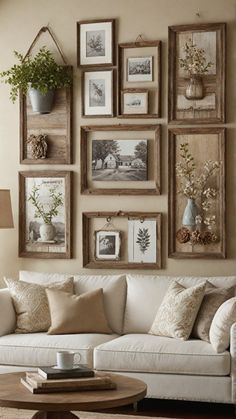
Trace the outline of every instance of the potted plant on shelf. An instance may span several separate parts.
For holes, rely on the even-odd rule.
[[[202,76],[208,72],[210,68],[213,64],[211,61],[207,62],[205,49],[199,48],[190,39],[189,42],[186,42],[183,48],[184,58],[179,58],[180,67],[184,69],[188,73],[189,79],[186,87],[185,96],[186,98],[191,100],[202,99],[204,96],[204,90],[203,85]]]
[[[14,65],[8,70],[0,72],[0,76],[5,82],[11,86],[10,98],[14,104],[20,91],[24,94],[29,93],[31,104],[34,112],[45,113],[49,113],[52,109],[55,90],[61,88],[67,87],[71,84],[72,80],[70,69],[69,67],[57,64],[53,57],[51,52],[44,46],[39,51],[33,58],[29,54],[25,57],[21,54],[15,51],[14,53],[20,63]]]

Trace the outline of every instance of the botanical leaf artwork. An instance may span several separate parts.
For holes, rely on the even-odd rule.
[[[56,188],[54,187],[50,188],[49,191],[49,201],[47,205],[43,205],[40,200],[40,187],[35,185],[32,189],[31,193],[29,194],[28,201],[31,202],[35,209],[35,215],[34,213],[35,218],[42,218],[45,224],[51,224],[53,217],[57,216],[59,208],[63,205],[63,197],[61,192],[57,192]]]
[[[139,246],[140,250],[143,254],[147,251],[150,245],[150,235],[148,229],[149,228],[139,228],[139,232],[138,233],[136,242]]]

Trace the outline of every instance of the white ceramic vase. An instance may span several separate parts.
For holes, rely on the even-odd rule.
[[[54,240],[55,234],[55,226],[54,228],[53,224],[47,224],[45,223],[41,225],[40,228],[39,233],[40,231],[40,237],[43,242],[48,242]]]
[[[186,207],[185,208],[183,216],[182,223],[185,226],[194,227],[196,224],[196,217],[198,214],[199,213],[198,208],[194,199],[188,198]]]

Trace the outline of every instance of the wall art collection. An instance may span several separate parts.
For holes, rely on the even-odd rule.
[[[169,203],[168,208],[168,256],[172,258],[225,258],[225,128],[213,126],[204,128],[203,124],[217,124],[225,122],[225,23],[173,26],[169,27],[168,118],[169,125],[168,154]],[[161,118],[161,41],[145,41],[140,34],[135,42],[118,44],[118,62],[116,58],[116,19],[111,19],[81,21],[77,23],[77,64],[81,71],[81,113],[83,118],[105,118],[110,117],[142,119]],[[161,195],[161,125],[152,124],[118,124],[81,126],[80,137],[80,155],[81,195]],[[20,200],[19,213],[19,255],[23,257],[46,258],[72,258],[71,197],[72,171],[28,171],[19,173]],[[83,266],[89,268],[160,269],[162,265],[161,248],[161,212],[124,212],[118,208],[117,212],[86,212],[82,213]],[[20,94],[20,163],[25,164],[72,164],[72,86],[57,90],[51,113],[33,113],[27,96]],[[193,126],[190,128],[178,127],[184,124]]]

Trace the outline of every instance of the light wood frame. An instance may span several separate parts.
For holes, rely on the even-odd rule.
[[[225,74],[226,52],[226,23],[204,23],[202,24],[181,25],[169,27],[169,51],[168,55],[169,59],[168,84],[168,121],[172,124],[184,124],[221,123],[225,122]],[[177,109],[177,92],[183,92],[186,84],[186,78],[178,76],[178,58],[177,53],[178,35],[182,33],[188,33],[192,34],[195,32],[199,33],[204,32],[216,32],[216,75],[203,75],[203,80],[207,91],[215,94],[215,101],[216,105],[214,110],[201,110],[193,109],[189,111],[181,111]]]
[[[103,69],[97,69],[99,70],[91,69],[86,69],[86,70],[82,72],[81,79],[81,84],[82,100],[81,98],[82,104],[81,102],[82,110],[82,116],[85,118],[111,118],[115,116],[116,114],[116,99],[115,101],[116,93],[116,81],[115,83],[116,77],[116,73],[114,69],[107,69],[109,70]],[[111,93],[110,91],[111,99],[111,113],[107,114],[98,114],[90,115],[85,113],[85,96],[86,92],[85,85],[85,73],[89,73],[96,72],[101,72],[106,71],[111,73]]]
[[[116,268],[117,269],[160,269],[162,265],[161,246],[161,224],[162,214],[154,212],[127,212],[120,211],[116,212],[85,212],[82,214],[83,234],[83,267],[90,268],[112,269]],[[101,261],[95,260],[94,256],[94,252],[91,252],[91,242],[90,238],[91,234],[91,221],[95,218],[104,218],[105,220],[109,218],[114,218],[119,217],[136,220],[144,219],[142,220],[151,219],[156,220],[156,235],[157,243],[156,247],[157,257],[157,263],[130,263],[127,261],[122,260],[110,261]],[[121,243],[121,254],[122,252],[122,241]],[[124,242],[124,238],[122,235],[122,239]]]
[[[160,125],[115,125],[93,126],[81,126],[81,135],[80,156],[81,160],[80,164],[81,170],[81,194],[96,195],[157,195],[161,194],[161,160],[160,156],[161,148],[161,132]],[[154,188],[147,189],[147,187],[141,189],[129,188],[125,189],[119,188],[90,188],[88,182],[88,152],[89,148],[88,141],[88,133],[97,131],[100,132],[118,132],[125,131],[129,132],[151,131],[154,133],[154,139],[149,141],[154,141],[154,144],[152,158],[155,163],[153,166],[153,171],[155,186]]]
[[[69,171],[29,171],[25,172],[19,172],[19,256],[22,257],[35,258],[54,259],[68,259],[72,257],[72,210],[71,206],[72,198],[72,177],[73,173]],[[26,192],[25,183],[27,178],[64,178],[65,182],[65,229],[66,227],[65,236],[65,241],[66,251],[61,253],[53,251],[48,252],[28,251],[26,248],[26,240],[25,236],[26,230],[26,198],[25,194]]]
[[[219,259],[226,258],[226,237],[225,214],[225,128],[216,127],[214,128],[173,128],[169,129],[168,149],[169,181],[168,217],[168,255],[172,258],[187,258],[194,259],[198,258],[207,259]],[[176,176],[176,136],[182,136],[181,141],[186,142],[183,136],[187,135],[191,136],[196,135],[201,135],[205,137],[212,134],[217,135],[218,139],[217,151],[221,164],[218,175],[219,195],[218,201],[219,227],[219,243],[216,248],[210,246],[210,250],[202,251],[180,251],[176,249],[177,245],[176,235],[177,231],[180,227],[177,223],[177,210],[178,208],[176,200],[177,193]],[[207,155],[208,152],[207,147],[203,150],[198,145],[200,154],[202,157],[202,162],[208,160]],[[209,138],[208,143],[210,148],[212,139]],[[212,155],[209,155],[209,159],[211,159]],[[181,199],[185,198],[181,194]],[[201,141],[200,137],[197,141]]]
[[[161,41],[157,40],[158,41],[143,41],[128,43],[122,43],[118,45],[118,58],[119,62],[118,83],[118,118],[159,118],[161,115]],[[148,90],[149,94],[149,104],[148,109],[149,109],[147,114],[123,114],[122,107],[122,91],[125,89],[124,84],[124,53],[125,49],[145,48],[152,48],[152,47],[156,49],[156,58],[153,62],[153,65],[157,67],[157,76],[155,88],[146,86],[144,88]],[[150,102],[150,94],[152,91],[156,101],[156,112],[151,111]],[[143,85],[139,86],[137,81],[135,86],[128,86],[131,88],[133,87],[139,89],[139,87],[143,87]]]

